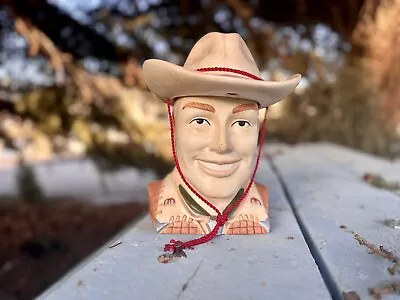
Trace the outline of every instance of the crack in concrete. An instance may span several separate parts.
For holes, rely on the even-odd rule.
[[[190,282],[194,279],[198,272],[200,268],[204,261],[204,257],[200,262],[196,269],[195,270],[191,277],[189,277],[187,281],[184,283],[180,292],[177,297],[177,300],[179,300],[181,297],[183,293],[188,287]]]
[[[321,276],[333,300],[344,300],[343,296],[337,283],[330,271],[322,255],[317,246],[313,240],[305,224],[299,214],[294,203],[293,199],[285,182],[282,176],[274,162],[272,158],[267,157],[267,160],[272,170],[276,176],[281,186],[285,196],[293,213],[297,223],[308,247],[311,254],[317,266]]]

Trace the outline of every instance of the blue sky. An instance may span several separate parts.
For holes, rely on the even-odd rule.
[[[74,0],[48,0],[49,3],[54,4],[61,8],[65,11],[67,12],[76,19],[82,22],[86,22],[87,20],[86,16],[86,12],[94,9],[99,8],[103,1],[104,2],[115,2],[112,0],[109,1],[105,0],[83,0],[78,1]]]
[[[106,8],[112,6],[117,6],[119,10],[126,12],[128,14],[134,13],[134,9],[130,1],[122,0],[47,0],[51,3],[56,5],[62,9],[67,12],[76,19],[84,23],[88,22],[88,19],[86,15],[86,12],[97,9],[101,7]],[[157,4],[161,2],[161,0],[135,0],[137,7],[140,11],[146,11],[151,4]]]

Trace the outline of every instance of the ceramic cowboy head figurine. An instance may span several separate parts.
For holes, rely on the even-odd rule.
[[[176,166],[163,180],[151,182],[148,187],[148,195],[150,214],[158,233],[179,234],[260,234],[269,232],[268,203],[268,192],[266,187],[253,181],[257,164],[259,135],[264,123],[259,122],[259,110],[267,107],[281,100],[293,92],[300,81],[301,75],[296,75],[282,82],[266,81],[261,79],[259,70],[246,44],[238,34],[226,34],[211,32],[202,37],[194,46],[182,67],[165,61],[153,59],[145,61],[143,68],[143,74],[149,90],[168,105],[171,129],[171,137]]]

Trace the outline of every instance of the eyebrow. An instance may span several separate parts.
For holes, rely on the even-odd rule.
[[[186,104],[185,104],[183,108],[184,109],[188,107],[199,109],[207,111],[214,113],[215,112],[215,108],[212,106],[208,104],[197,102],[190,102]]]
[[[234,114],[248,110],[258,110],[258,108],[257,104],[253,103],[249,103],[247,104],[241,104],[237,106],[232,109],[232,113]]]

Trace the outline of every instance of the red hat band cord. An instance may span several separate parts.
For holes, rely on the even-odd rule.
[[[174,120],[171,111],[171,100],[167,99],[167,105],[171,136],[171,142],[174,161],[178,172],[181,178],[188,188],[200,199],[217,213],[216,224],[213,230],[207,234],[199,238],[184,242],[172,239],[169,244],[165,244],[164,251],[172,251],[172,254],[181,254],[184,249],[193,249],[193,247],[211,241],[217,234],[220,227],[223,227],[228,220],[228,216],[230,212],[240,205],[240,204],[247,195],[254,181],[260,160],[261,152],[265,137],[265,127],[268,108],[266,108],[264,119],[262,123],[261,134],[259,142],[259,148],[255,168],[248,185],[246,189],[238,201],[235,202],[222,213],[210,202],[197,192],[189,183],[184,176],[180,167],[176,151],[175,143]],[[212,67],[208,68],[202,68],[195,70],[201,72],[209,72],[216,71],[229,72],[239,74],[255,80],[263,80],[262,78],[244,71],[230,68],[220,67]]]

